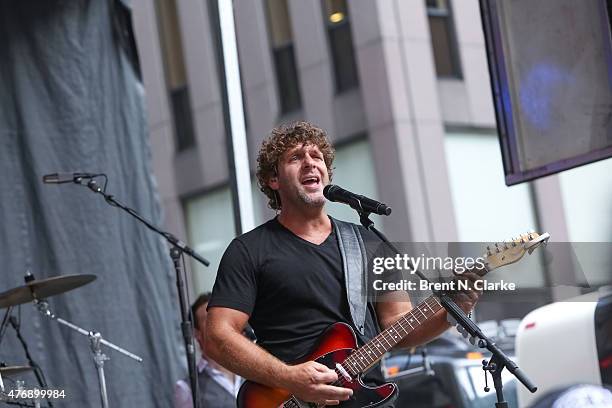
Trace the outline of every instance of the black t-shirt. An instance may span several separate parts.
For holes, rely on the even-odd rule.
[[[344,322],[353,326],[348,305],[341,256],[336,235],[334,229],[323,243],[316,245],[297,236],[282,225],[275,218],[232,241],[223,255],[208,307],[225,307],[243,311],[250,316],[249,323],[255,331],[259,345],[278,358],[286,362],[291,362],[309,353],[324,330],[333,323]],[[369,303],[365,326],[376,327],[373,305]],[[377,238],[363,227],[361,231],[365,241]],[[375,380],[379,378],[379,374],[371,373],[368,377]]]

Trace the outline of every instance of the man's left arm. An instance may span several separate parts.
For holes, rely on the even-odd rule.
[[[382,294],[375,305],[376,312],[379,324],[383,330],[389,327],[407,313],[415,306],[411,302],[408,293],[404,291],[396,291]],[[398,344],[399,347],[411,348],[428,342],[441,334],[451,326],[447,321],[447,311],[443,309],[414,329],[409,335]],[[479,293],[474,290],[464,291],[453,295],[455,302],[467,313],[471,312],[479,297]],[[476,274],[471,272],[465,272],[460,278],[467,279],[473,282],[481,277]]]

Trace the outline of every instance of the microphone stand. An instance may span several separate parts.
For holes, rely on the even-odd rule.
[[[480,329],[464,312],[447,293],[434,291],[434,294],[440,299],[440,303],[446,310],[449,316],[469,334],[475,339],[478,339],[478,346],[489,350],[493,354],[488,363],[483,360],[483,369],[486,377],[486,372],[489,371],[493,379],[497,397],[496,408],[508,408],[508,403],[504,400],[503,391],[503,384],[501,378],[501,371],[506,368],[532,393],[536,392],[537,388],[527,377],[523,371],[492,341],[484,335]],[[354,204],[357,209],[361,224],[367,229],[377,235],[379,239],[396,253],[401,253],[386,237],[383,233],[375,228],[373,221],[369,219],[370,212],[364,211],[358,199]],[[410,263],[411,268],[421,280],[430,281],[425,276]]]
[[[181,254],[185,253],[198,261],[205,266],[209,266],[209,261],[202,257],[183,242],[171,234],[162,230],[154,225],[144,218],[134,210],[119,202],[111,195],[105,193],[106,185],[102,189],[93,178],[85,177],[76,177],[74,180],[75,184],[84,185],[95,193],[102,195],[107,203],[112,206],[120,208],[138,220],[151,230],[162,236],[171,244],[170,253],[173,262],[176,275],[176,282],[179,298],[181,314],[181,329],[184,341],[194,408],[199,408],[198,390],[198,386],[196,366],[196,349],[194,344],[193,329],[193,322],[189,319],[190,311],[190,306],[188,300],[188,294],[185,285],[185,271],[182,266],[180,260]],[[85,179],[89,180],[86,185],[82,183]]]

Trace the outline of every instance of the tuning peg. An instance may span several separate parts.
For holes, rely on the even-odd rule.
[[[471,344],[475,346],[477,341],[476,337],[472,336],[470,336],[469,341]]]

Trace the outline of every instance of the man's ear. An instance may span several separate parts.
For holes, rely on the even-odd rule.
[[[272,189],[273,190],[278,190],[279,188],[278,177],[276,176],[272,176],[268,181],[268,187]]]

